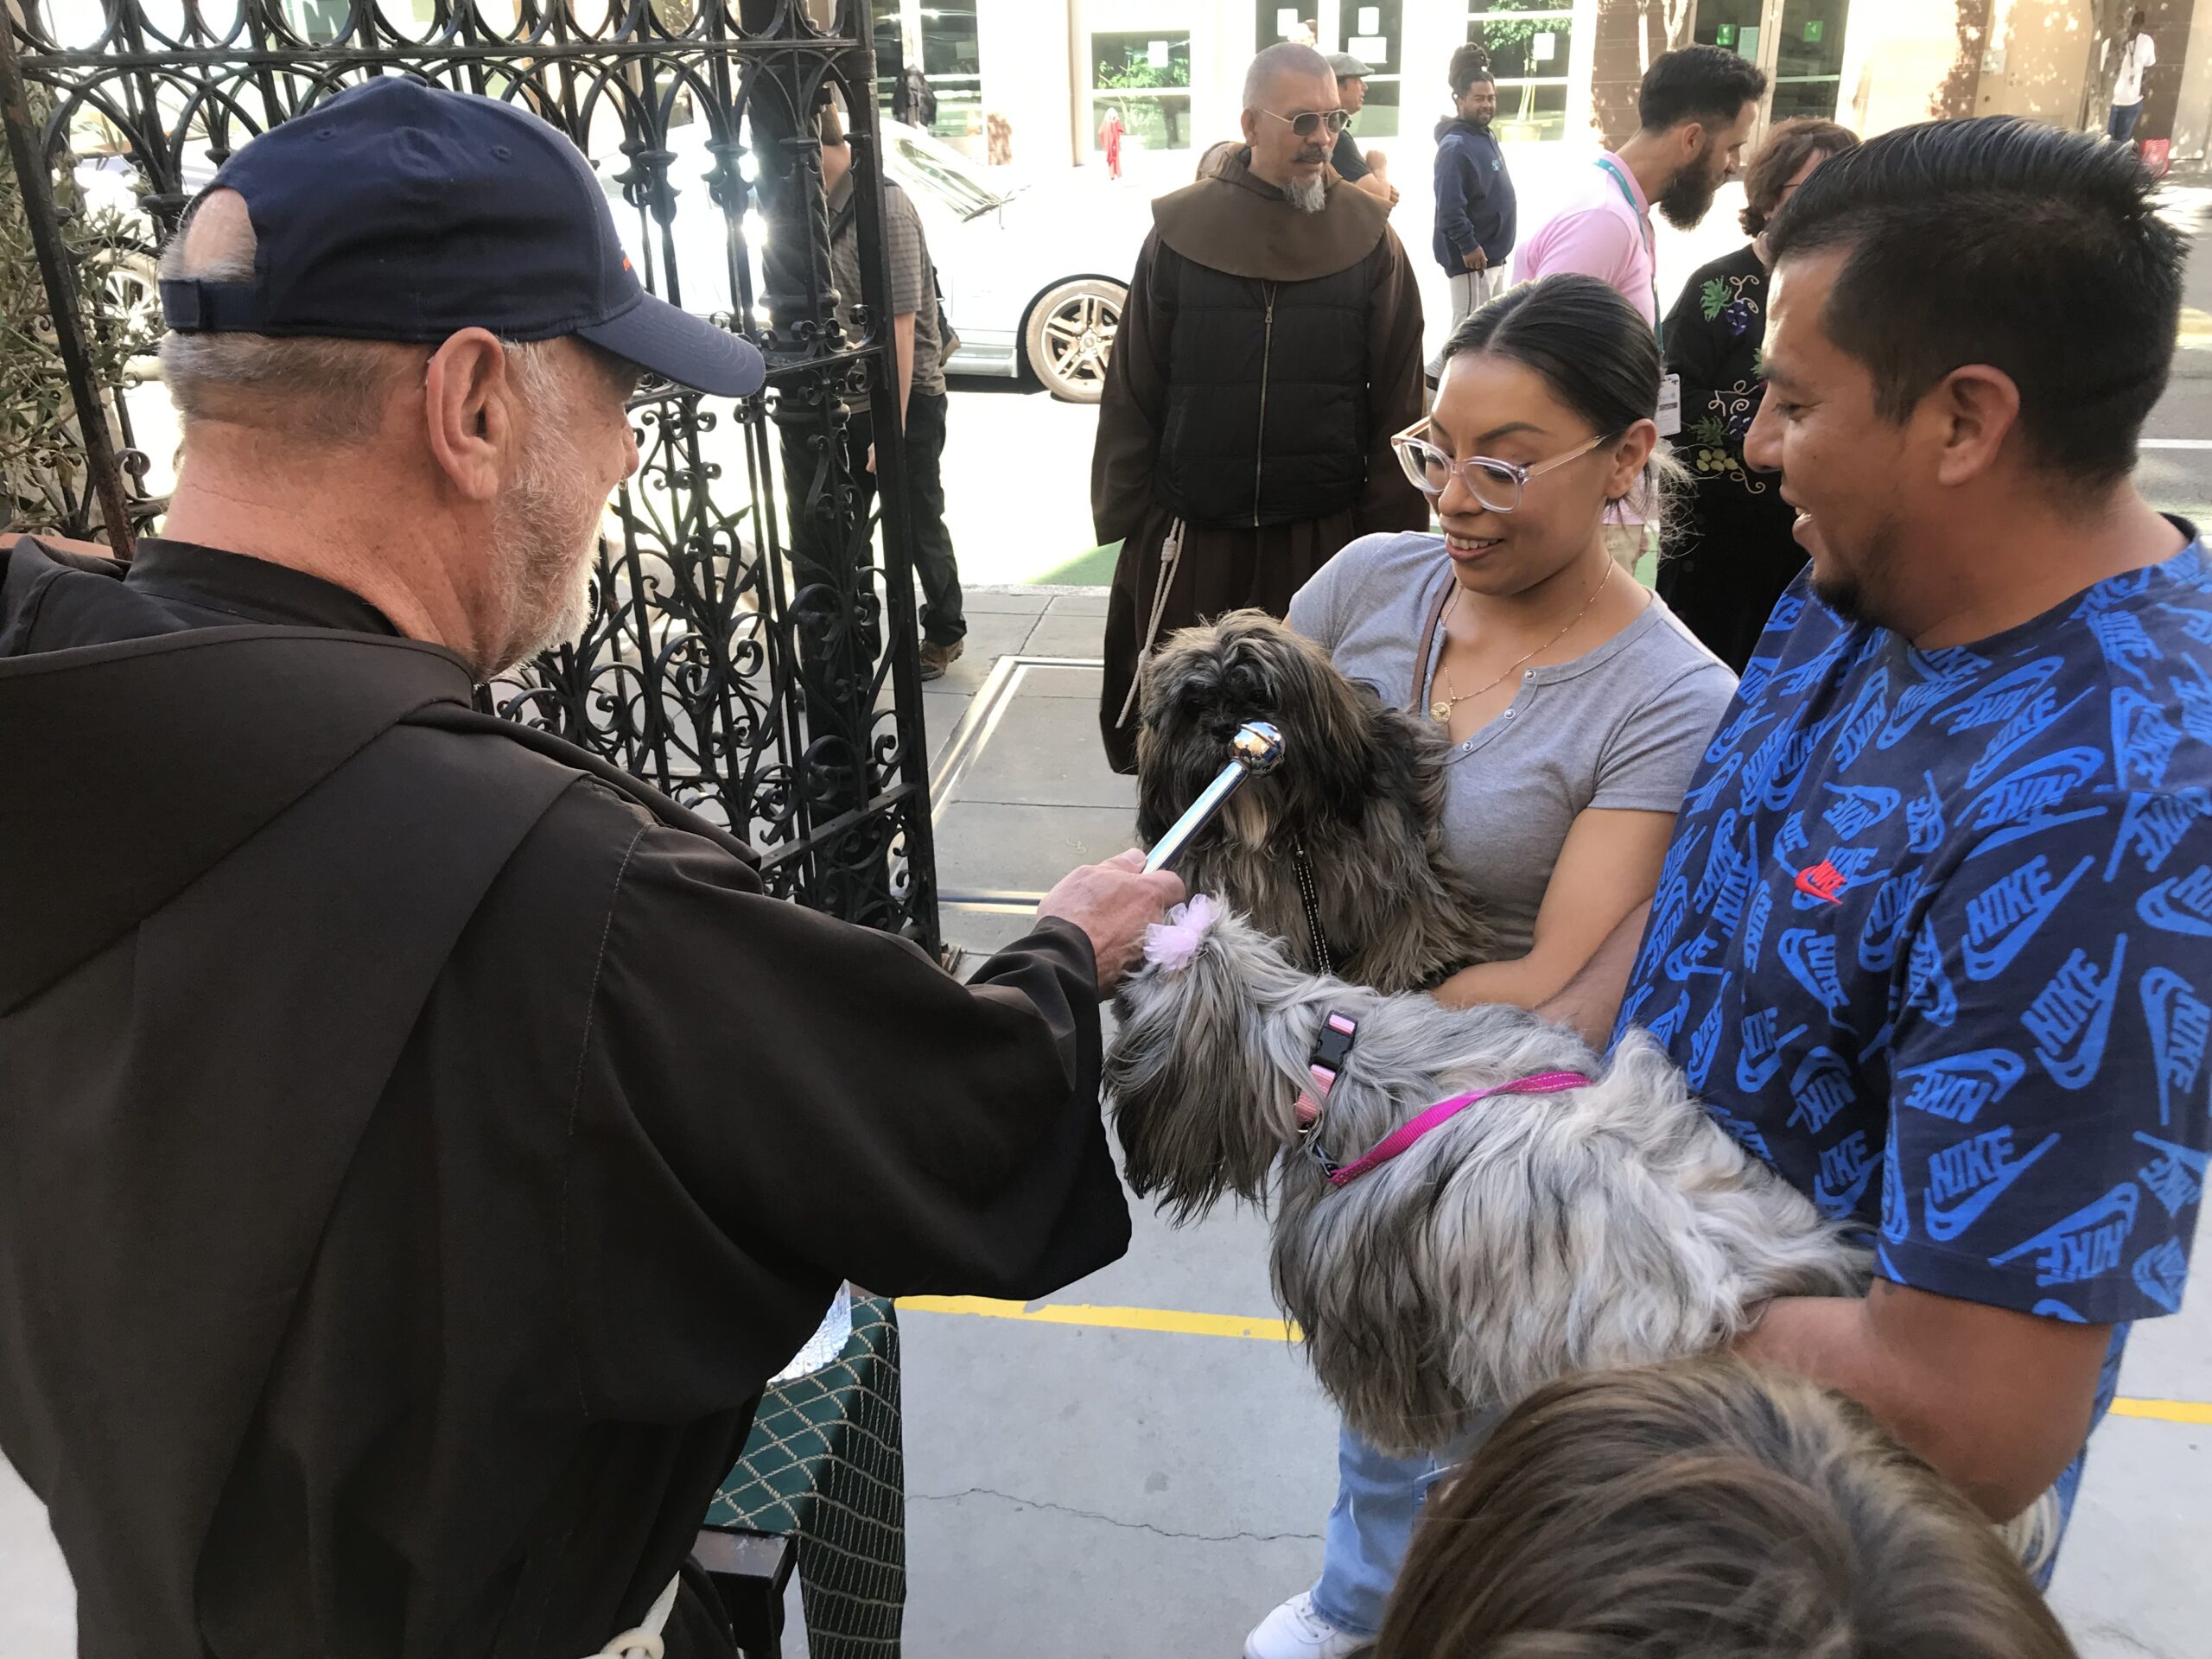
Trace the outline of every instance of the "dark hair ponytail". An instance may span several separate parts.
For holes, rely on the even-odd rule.
[[[1664,367],[1653,329],[1631,304],[1610,285],[1582,274],[1559,274],[1516,287],[1470,315],[1454,330],[1441,352],[1444,365],[1463,353],[1477,353],[1505,358],[1540,374],[1554,396],[1609,439],[1655,416]],[[1660,445],[1655,448],[1636,507],[1655,513],[1662,485],[1680,470]]]

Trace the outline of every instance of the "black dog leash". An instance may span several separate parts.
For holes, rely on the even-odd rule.
[[[1293,842],[1293,870],[1300,890],[1313,957],[1321,972],[1333,976],[1335,972],[1333,959],[1324,932],[1320,906],[1309,859],[1300,842]]]

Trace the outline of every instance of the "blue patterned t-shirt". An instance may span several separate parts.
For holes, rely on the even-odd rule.
[[[2033,621],[1973,645],[1920,652],[1885,629],[1845,624],[1796,583],[1781,601],[1705,757],[1678,821],[1621,1016],[1662,1040],[1727,1130],[1833,1216],[1866,1224],[1884,1277],[1935,1293],[2066,1320],[2115,1324],[2178,1311],[2212,1136],[2205,1060],[2212,1019],[2212,556],[2196,541],[2169,562],[2107,581]]]

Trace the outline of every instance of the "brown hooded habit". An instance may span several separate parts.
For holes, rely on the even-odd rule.
[[[1418,418],[1423,407],[1422,315],[1411,266],[1380,202],[1325,171],[1325,209],[1306,214],[1249,170],[1249,150],[1226,157],[1212,175],[1160,199],[1130,285],[1102,404],[1091,477],[1094,523],[1101,543],[1122,541],[1109,601],[1100,727],[1115,768],[1133,771],[1137,721],[1131,692],[1144,654],[1166,634],[1231,608],[1255,605],[1281,617],[1295,591],[1344,544],[1363,533],[1425,529],[1429,511],[1389,453],[1389,438]]]

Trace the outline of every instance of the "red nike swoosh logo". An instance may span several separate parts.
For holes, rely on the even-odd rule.
[[[1796,888],[1808,896],[1833,904],[1840,904],[1840,894],[1847,884],[1845,876],[1828,861],[1825,860],[1799,871],[1793,880]]]

